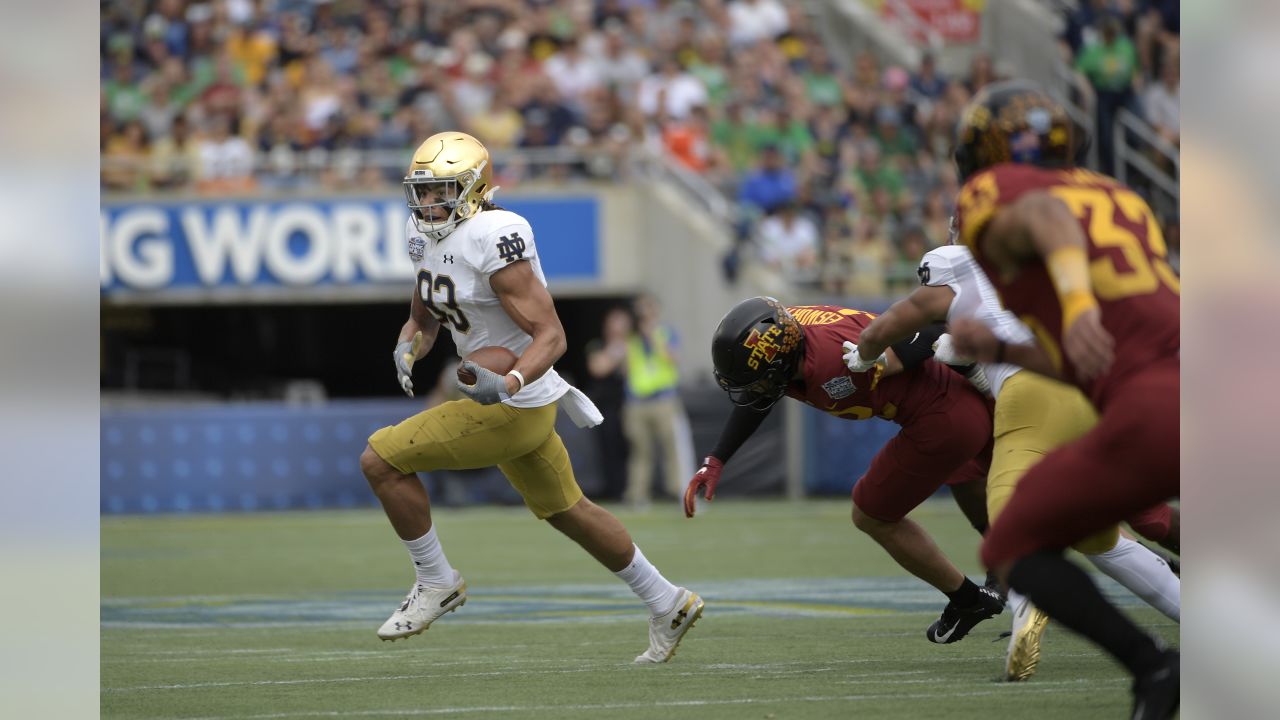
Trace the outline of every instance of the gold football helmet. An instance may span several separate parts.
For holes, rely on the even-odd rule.
[[[458,224],[476,214],[497,188],[492,186],[492,170],[488,151],[476,138],[461,132],[444,132],[429,137],[416,149],[403,184],[407,202],[417,229],[433,240],[440,241],[450,234]]]

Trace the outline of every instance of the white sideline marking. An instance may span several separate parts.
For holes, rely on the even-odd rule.
[[[217,687],[296,685],[326,683],[367,682],[462,677],[496,676],[505,675],[518,670],[525,674],[569,674],[599,671],[602,667],[589,667],[559,670],[530,670],[511,667],[491,671],[468,673],[450,673],[380,676],[328,678],[316,678],[280,680],[236,681],[179,684],[122,687],[116,688],[104,688],[103,692],[127,692],[149,690],[179,690]]]
[[[367,660],[376,661],[389,661],[398,659],[391,650],[375,650],[299,651],[287,648],[257,650],[253,652],[266,656],[261,658],[262,662],[278,663],[343,662]],[[158,651],[134,653],[119,657],[102,659],[101,664],[135,665],[140,664],[166,664],[182,662],[212,662],[233,659],[242,651],[191,650],[187,651]],[[563,664],[563,658],[512,658],[508,655],[480,655],[463,659],[449,658],[449,666],[507,663],[515,671],[517,664]],[[431,659],[424,655],[423,660]]]
[[[688,707],[761,704],[770,705],[803,702],[847,702],[884,699],[901,700],[989,696],[1017,692],[1021,694],[1045,694],[1060,693],[1071,688],[1044,687],[1048,682],[1037,682],[1035,687],[1020,683],[1005,683],[995,686],[1003,689],[963,692],[869,694],[816,696],[663,701],[582,704],[484,706],[407,709],[403,710],[305,711],[250,715],[229,715],[200,717],[191,720],[272,720],[282,718],[321,717],[389,717],[462,714],[471,713],[525,713],[537,711],[592,711],[660,707]],[[1107,681],[1090,680],[1086,682],[1113,684],[1121,682],[1123,678]],[[1069,681],[1073,686],[1087,681]]]
[[[571,669],[536,670],[513,666],[496,668],[490,671],[458,673],[437,673],[406,675],[290,679],[280,680],[229,681],[116,687],[105,687],[101,691],[115,693],[160,690],[183,690],[219,687],[241,687],[411,680],[472,677],[502,676],[515,672],[526,674],[573,674],[606,671],[610,669],[620,670],[637,669],[645,671],[631,663],[606,663]],[[728,665],[722,664],[702,666],[702,669],[781,673],[796,672],[785,668],[803,663],[797,662],[747,665]],[[969,657],[951,657],[921,658],[917,662],[938,662],[977,661],[990,662],[995,656],[973,656]],[[846,660],[825,660],[830,665],[883,662],[883,658],[867,658]],[[1073,654],[1055,654],[1055,657],[1096,656],[1090,653]],[[916,681],[884,681],[884,684],[896,684]],[[877,674],[853,676],[856,677],[873,677]],[[909,671],[903,674],[919,673],[925,671]],[[884,676],[892,676],[899,673],[885,673]]]

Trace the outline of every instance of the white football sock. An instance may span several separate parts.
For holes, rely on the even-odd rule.
[[[1029,602],[1028,598],[1020,594],[1015,590],[1010,588],[1007,593],[1007,602],[1006,607],[1009,608],[1013,617],[1012,619],[1016,621],[1018,610],[1022,603]]]
[[[419,585],[436,588],[444,588],[452,586],[454,579],[454,570],[447,560],[439,543],[434,526],[423,537],[410,541],[402,541],[411,554],[414,563],[417,580]]]
[[[674,606],[679,596],[680,589],[665,579],[655,566],[648,561],[638,547],[633,544],[634,552],[633,560],[622,570],[615,573],[617,577],[627,584],[635,594],[647,604],[653,616],[658,616],[670,611]]]
[[[1099,570],[1111,577],[1166,616],[1176,621],[1180,621],[1180,579],[1174,574],[1165,561],[1143,545],[1131,539],[1122,536],[1115,547],[1107,552],[1086,556]]]

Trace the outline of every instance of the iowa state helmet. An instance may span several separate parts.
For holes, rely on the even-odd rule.
[[[712,357],[715,377],[720,387],[728,393],[732,402],[736,405],[763,411],[773,406],[785,393],[787,387],[801,365],[804,355],[803,332],[801,326],[779,301],[770,297],[753,297],[739,303],[726,314],[714,332],[712,340]]]
[[[1082,133],[1075,127],[1063,106],[1031,82],[1020,80],[1012,80],[990,84],[981,89],[963,111],[957,125],[953,157],[962,182],[983,169],[1005,162],[1030,164],[1045,167],[1066,168],[1074,166],[1086,141]]]

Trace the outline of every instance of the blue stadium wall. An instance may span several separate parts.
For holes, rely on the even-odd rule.
[[[102,411],[100,427],[101,511],[105,514],[246,511],[368,507],[375,501],[359,470],[358,458],[370,433],[422,410],[420,401],[406,400],[331,400],[321,405],[293,406],[277,402],[195,404],[162,408],[134,408]],[[803,414],[806,492],[819,495],[847,494],[879,448],[897,431],[897,426],[885,421],[844,421],[807,408]],[[727,472],[725,495],[781,492],[784,467],[783,429],[778,421],[760,430],[752,445],[736,455]],[[423,474],[434,496],[448,504],[493,503],[518,505],[521,501],[495,469]],[[575,474],[589,496],[603,484],[603,473],[622,470],[602,462],[590,430],[577,429],[561,412],[556,427],[574,460]],[[695,421],[695,443],[701,452],[712,446],[720,421],[698,422],[708,409],[695,402],[689,409]]]

